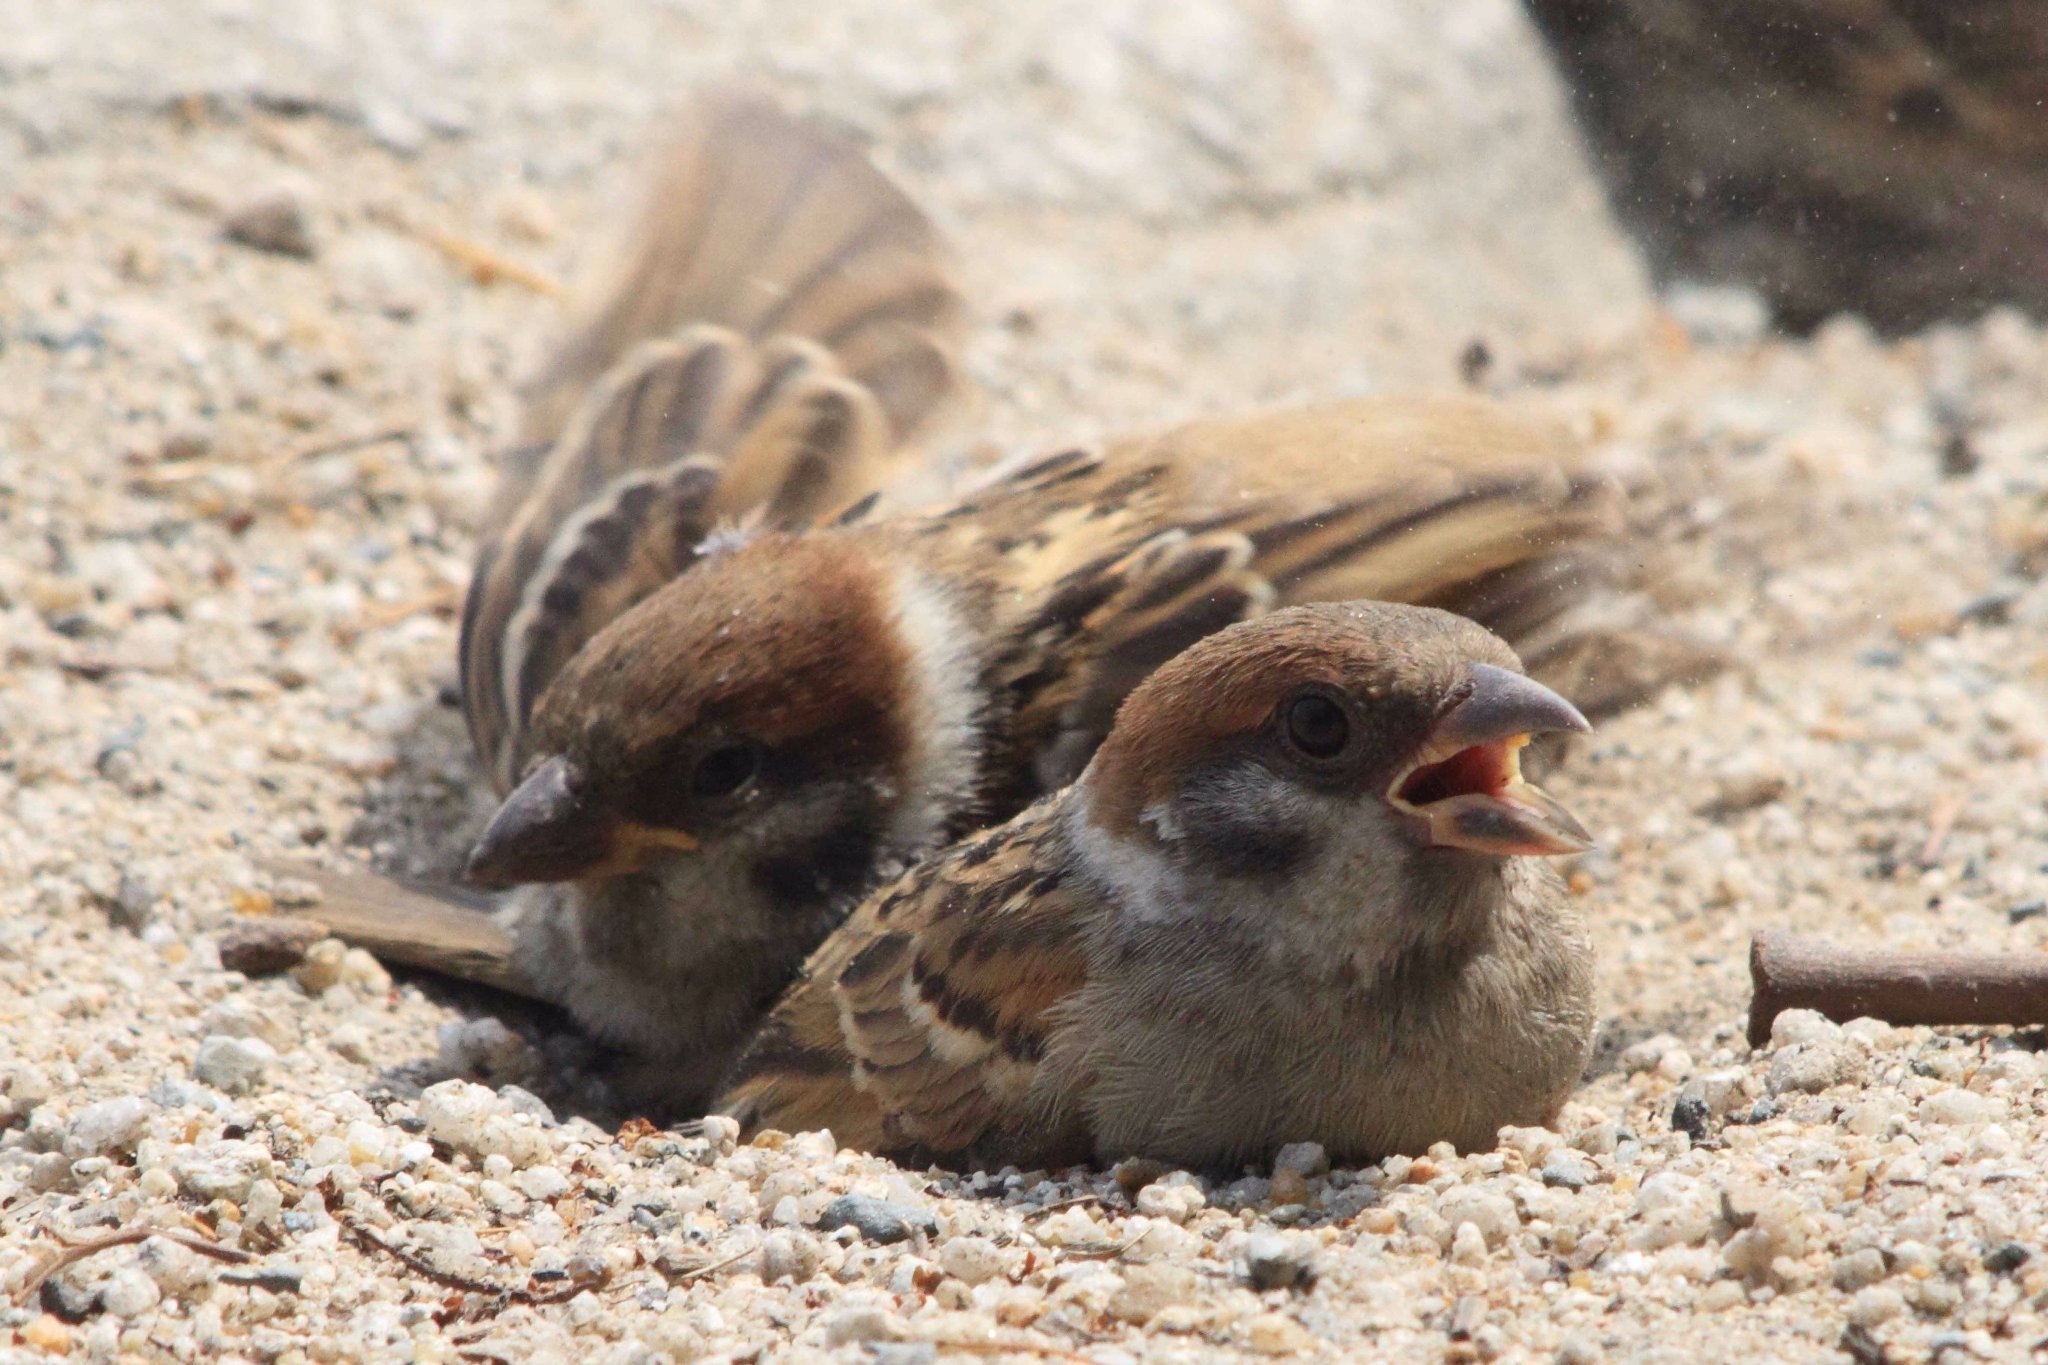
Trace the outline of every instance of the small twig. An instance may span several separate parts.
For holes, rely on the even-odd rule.
[[[1918,857],[1919,866],[1931,869],[1938,864],[1942,850],[1960,815],[1963,804],[1962,799],[1952,792],[1939,792],[1931,799],[1929,814],[1929,832]]]
[[[389,442],[409,441],[416,433],[412,427],[394,427],[363,435],[333,439],[288,451],[273,457],[265,463],[286,464],[295,463],[334,454],[346,453]]]
[[[544,1306],[565,1302],[592,1286],[574,1281],[558,1290],[540,1292],[521,1286],[507,1286],[443,1270],[416,1254],[383,1239],[379,1234],[336,1214],[338,1224],[358,1246],[387,1255],[415,1274],[445,1288],[530,1306]]]
[[[373,216],[429,245],[452,262],[464,268],[475,283],[486,287],[500,280],[512,282],[538,294],[558,298],[567,294],[566,288],[550,275],[517,261],[495,248],[438,228],[412,222],[395,211],[387,210]]]
[[[442,1270],[414,1253],[384,1240],[381,1236],[347,1219],[337,1219],[341,1228],[358,1246],[390,1257],[414,1273],[444,1288],[505,1298],[517,1297],[520,1290]]]
[[[423,613],[451,614],[458,604],[457,590],[451,585],[392,602],[373,601],[363,606],[361,614],[365,622],[373,628],[384,628]]]
[[[1765,930],[1753,937],[1750,960],[1753,989],[1748,1033],[1753,1048],[1765,1045],[1778,1012],[1795,1008],[1813,1009],[1839,1022],[1867,1015],[1894,1025],[2048,1025],[2048,953],[1973,954],[1877,951],[1845,948],[1827,941]]]
[[[17,1304],[27,1304],[49,1278],[61,1270],[108,1249],[139,1243],[154,1237],[161,1237],[202,1255],[231,1264],[245,1264],[255,1259],[252,1254],[189,1234],[156,1227],[135,1227],[80,1241],[69,1240],[53,1228],[43,1225],[39,1230],[58,1243],[62,1250],[29,1278],[17,1292]]]
[[[1131,1249],[1144,1237],[1142,1233],[1118,1243],[1102,1247],[1066,1247],[1067,1254],[1071,1257],[1079,1259],[1113,1259],[1118,1258]]]
[[[671,1275],[662,1270],[663,1275],[673,1284],[690,1283],[758,1254],[760,1246],[754,1246],[721,1260]],[[657,1263],[655,1268],[660,1272],[661,1268]]]
[[[1101,1196],[1093,1193],[1083,1193],[1058,1200],[1031,1211],[1027,1216],[1033,1217],[1088,1203],[1101,1203]]]

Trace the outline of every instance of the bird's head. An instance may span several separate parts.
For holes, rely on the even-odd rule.
[[[503,802],[471,853],[468,876],[482,886],[597,879],[658,872],[673,899],[688,901],[692,893],[795,911],[863,890],[886,855],[917,848],[936,835],[958,768],[923,742],[934,703],[933,662],[916,642],[917,589],[842,537],[767,533],[711,557],[609,623],[563,668],[536,705],[521,780]]]
[[[1570,702],[1526,676],[1508,645],[1475,623],[1442,611],[1378,603],[1338,603],[1290,608],[1209,636],[1157,671],[1129,697],[1084,780],[1087,820],[1137,899],[1306,905],[1318,919],[1355,917],[1363,905],[1401,925],[1464,899],[1511,858],[1583,852],[1593,841],[1566,809],[1520,775],[1518,752],[1534,735],[1590,728]]]

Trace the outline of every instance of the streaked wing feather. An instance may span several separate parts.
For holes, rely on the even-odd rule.
[[[925,217],[847,141],[787,116],[763,99],[722,92],[698,100],[655,174],[642,210],[573,304],[567,334],[529,388],[521,441],[501,466],[501,482],[465,611],[461,649],[464,701],[474,741],[501,787],[516,779],[523,725],[539,692],[581,645],[619,613],[688,567],[704,535],[725,519],[800,526],[886,485],[912,438],[961,386],[953,356],[963,312],[944,248]]]
[[[1054,821],[1043,805],[1005,826],[953,847],[866,902],[814,955],[800,984],[785,999],[740,1065],[718,1107],[753,1126],[825,1125],[839,1135],[873,1131],[875,1148],[949,1159],[1031,1121],[1057,1132],[1069,1118],[1039,1113],[1048,1100],[1033,1091],[1055,1004],[1077,990],[1086,976],[1072,894],[1053,869]],[[824,1053],[828,1002],[843,1065],[839,1080],[802,1074],[781,1060],[796,1042],[807,1053]]]

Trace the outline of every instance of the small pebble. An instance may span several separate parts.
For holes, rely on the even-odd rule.
[[[1262,1233],[1253,1236],[1246,1242],[1243,1254],[1248,1282],[1257,1290],[1310,1288],[1316,1280],[1314,1243],[1307,1237]]]
[[[1479,1266],[1485,1263],[1487,1255],[1487,1240],[1476,1224],[1466,1221],[1457,1224],[1449,1247],[1449,1257],[1453,1263],[1468,1266]]]
[[[1771,1063],[1767,1085],[1773,1096],[1790,1092],[1817,1093],[1848,1082],[1857,1076],[1865,1064],[1863,1052],[1857,1046],[1837,1036],[1826,1040],[1798,1042],[1778,1050]]]
[[[2020,1242],[2006,1242],[1985,1253],[1984,1260],[1985,1269],[1995,1274],[2010,1274],[2026,1264],[2032,1257],[2032,1250]]]
[[[1681,1095],[1674,1104],[1670,1123],[1674,1131],[1683,1133],[1695,1143],[1703,1142],[1708,1138],[1711,1128],[1711,1112],[1705,1100],[1693,1095]]]
[[[1605,1353],[1597,1340],[1581,1332],[1571,1332],[1565,1337],[1555,1357],[1556,1365],[1599,1365],[1605,1358]]]
[[[1937,1092],[1922,1102],[1918,1111],[1919,1117],[1926,1122],[1945,1125],[1966,1125],[1982,1123],[1990,1116],[1988,1102],[1981,1096],[1964,1089],[1952,1089]]]
[[[1291,1355],[1309,1350],[1316,1344],[1315,1339],[1304,1329],[1290,1318],[1280,1313],[1265,1313],[1253,1318],[1245,1327],[1246,1343],[1254,1353],[1274,1356]]]
[[[1313,1142],[1303,1142],[1283,1146],[1274,1159],[1274,1172],[1293,1171],[1305,1177],[1311,1177],[1327,1173],[1330,1168],[1329,1158],[1323,1146]]]
[[[341,939],[329,937],[315,942],[307,948],[301,961],[292,973],[294,979],[308,995],[319,996],[339,983],[348,947]]]
[[[1780,1012],[1773,1021],[1770,1037],[1770,1046],[1775,1050],[1797,1044],[1831,1042],[1841,1038],[1841,1029],[1839,1025],[1818,1012],[1805,1009],[1791,1009]]]
[[[202,1039],[193,1064],[193,1073],[196,1079],[232,1095],[248,1094],[261,1082],[278,1059],[276,1049],[260,1039],[232,1037],[215,1034]]]
[[[949,1239],[941,1245],[937,1253],[937,1262],[944,1272],[971,1286],[981,1284],[1003,1273],[1006,1258],[1002,1250],[991,1240],[977,1236],[962,1236]]]
[[[217,948],[223,968],[254,977],[287,971],[299,966],[310,948],[326,936],[325,926],[312,922],[273,916],[237,918],[219,936]]]
[[[30,1321],[19,1330],[24,1344],[50,1355],[63,1355],[69,1352],[72,1340],[72,1331],[62,1320],[51,1314],[45,1313]]]
[[[1853,1293],[1886,1278],[1887,1268],[1882,1253],[1874,1248],[1864,1248],[1847,1255],[1836,1258],[1832,1266],[1831,1277],[1836,1288],[1846,1293]]]
[[[919,1232],[935,1236],[938,1230],[937,1220],[928,1212],[919,1208],[880,1200],[864,1194],[849,1194],[834,1201],[823,1211],[816,1226],[820,1231],[829,1232],[842,1227],[854,1227],[867,1242],[886,1245],[904,1241]]]
[[[278,189],[248,199],[228,213],[222,220],[222,232],[230,240],[262,251],[309,260],[315,253],[315,246],[303,205],[297,195],[288,190]]]
[[[1852,1324],[1868,1328],[1874,1328],[1892,1320],[1906,1311],[1906,1305],[1902,1294],[1895,1288],[1880,1285],[1864,1288],[1855,1294],[1848,1307],[1847,1317]]]
[[[131,1153],[157,1108],[146,1100],[135,1097],[123,1097],[86,1106],[72,1118],[64,1138],[63,1151],[72,1159],[116,1153]]]
[[[137,1317],[155,1307],[162,1297],[160,1288],[153,1279],[142,1271],[131,1267],[116,1270],[101,1284],[98,1295],[100,1307],[117,1317],[125,1319]]]

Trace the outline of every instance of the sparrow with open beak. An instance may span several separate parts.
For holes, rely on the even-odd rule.
[[[1125,701],[1110,735],[1076,784],[923,863],[866,901],[818,950],[736,1067],[716,1107],[751,1128],[830,1129],[845,1145],[946,1164],[1040,1167],[1141,1155],[1204,1169],[1269,1159],[1284,1142],[1317,1141],[1344,1162],[1419,1151],[1438,1141],[1490,1148],[1500,1126],[1548,1123],[1585,1066],[1594,1027],[1592,947],[1560,878],[1540,858],[1586,850],[1590,837],[1560,805],[1520,776],[1517,753],[1532,735],[1589,728],[1573,705],[1523,674],[1512,650],[1473,622],[1445,613],[1375,602],[1292,607],[1211,635],[1156,672]]]

